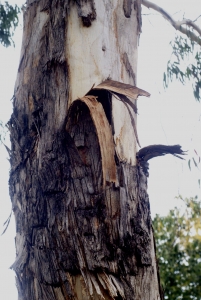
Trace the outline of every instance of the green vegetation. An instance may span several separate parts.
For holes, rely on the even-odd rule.
[[[13,6],[11,5],[7,2],[6,2],[3,4],[0,3],[0,42],[3,46],[7,47],[11,45],[12,44],[14,45],[12,38],[14,31],[18,24],[18,14],[20,10],[18,6],[17,5]]]
[[[187,300],[192,299],[201,300],[201,203],[196,198],[184,199],[180,198],[184,201],[185,208],[180,209],[175,206],[175,209],[170,211],[168,215],[164,217],[156,216],[153,221],[159,265],[161,282],[165,295],[165,299],[175,300],[180,299]]]
[[[176,36],[175,40],[171,44],[173,50],[171,58],[168,62],[167,66],[167,70],[164,74],[164,79],[163,77],[165,87],[169,87],[168,86],[169,81],[173,81],[175,79],[179,80],[184,85],[188,79],[192,81],[193,93],[196,100],[200,101],[201,97],[200,91],[201,87],[201,59],[200,46],[196,45],[196,43],[190,39],[190,37],[185,38],[180,36]],[[187,64],[188,58],[190,58],[193,63]]]

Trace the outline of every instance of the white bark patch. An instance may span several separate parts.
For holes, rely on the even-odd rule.
[[[94,0],[97,13],[97,18],[93,21],[91,26],[87,28],[83,26],[81,21],[78,17],[77,11],[75,6],[71,8],[71,13],[68,20],[66,46],[66,55],[69,61],[69,105],[73,101],[86,94],[94,84],[98,84],[109,78],[125,83],[136,84],[132,75],[136,73],[137,65],[137,48],[138,40],[136,11],[132,9],[130,18],[126,18],[122,7],[118,1],[106,1]],[[129,114],[126,107],[113,100],[113,114],[115,129],[115,138],[117,154],[121,160],[135,165],[136,161],[135,157],[136,151],[135,147],[136,141],[132,128]],[[125,52],[129,61],[129,65],[132,70],[128,70],[128,64],[124,63]]]
[[[119,102],[113,97],[112,102],[113,103],[112,107],[113,119],[115,131],[114,135],[115,147],[116,152],[120,161],[131,164],[131,165],[135,165],[136,161],[135,155],[136,153],[136,139],[132,126],[130,116],[128,111],[125,107],[123,103]],[[132,112],[133,118],[135,118],[135,122],[136,122],[136,118]]]

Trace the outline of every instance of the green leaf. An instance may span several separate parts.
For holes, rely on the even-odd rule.
[[[188,166],[191,172],[191,160],[189,158],[188,162]]]
[[[14,6],[10,5],[6,0],[5,4],[1,4],[0,2],[0,42],[3,46],[7,47],[11,45],[11,43],[14,45],[12,38],[14,31],[18,24],[18,14],[20,11],[19,7],[16,5]]]
[[[172,210],[164,217],[156,215],[153,221],[154,232],[156,241],[157,256],[159,261],[159,266],[161,282],[165,292],[165,299],[186,299],[184,300],[193,299],[201,299],[201,287],[200,283],[201,277],[201,229],[201,202],[194,198],[184,199],[180,196],[179,198],[183,201],[185,208],[182,213],[178,207]]]
[[[184,38],[180,36],[176,36],[175,40],[170,43],[172,47],[172,53],[171,60],[168,61],[167,66],[166,76],[163,75],[163,83],[170,81],[168,80],[173,81],[173,79],[177,79],[183,84],[185,84],[187,80],[193,80],[193,93],[196,100],[200,101],[201,97],[200,88],[201,90],[201,54],[200,49],[195,47],[195,43],[190,40],[190,38]],[[191,54],[191,58],[194,62],[193,64],[189,64],[186,68],[181,64],[184,62],[190,57]],[[167,87],[167,83],[163,86]],[[165,82],[164,78],[166,79]]]
[[[195,167],[199,167],[198,166],[194,158],[192,158],[194,163]]]

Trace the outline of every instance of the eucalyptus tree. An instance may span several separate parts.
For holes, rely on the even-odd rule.
[[[153,221],[154,233],[156,241],[157,255],[159,262],[161,283],[164,289],[165,299],[201,299],[201,293],[200,281],[201,275],[201,262],[200,258],[201,254],[201,224],[200,220],[201,216],[201,202],[194,198],[185,199],[181,198],[183,202],[183,208],[176,207],[173,209],[164,217],[156,215]]]
[[[12,267],[16,273],[19,299],[116,299],[163,299],[156,261],[154,240],[151,222],[149,201],[147,191],[148,159],[169,153],[177,156],[183,153],[179,145],[172,146],[154,145],[137,151],[137,144],[140,145],[136,127],[136,101],[138,96],[149,96],[148,92],[136,87],[138,42],[141,31],[141,0],[110,1],[90,0],[28,0],[23,8],[24,22],[22,48],[13,101],[13,113],[8,124],[11,138],[11,149],[10,192],[16,223],[16,260]]]

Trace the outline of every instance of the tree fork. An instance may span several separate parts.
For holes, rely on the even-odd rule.
[[[93,109],[84,97],[94,84],[98,85],[108,79],[132,85],[136,84],[137,49],[140,24],[139,1],[119,1],[81,0],[77,1],[51,0],[33,1],[29,0],[24,12],[24,29],[20,62],[15,89],[12,114],[9,124],[11,135],[11,153],[10,192],[16,223],[16,260],[12,266],[16,273],[19,300],[58,299],[133,299],[152,300],[161,299],[150,214],[149,200],[147,193],[147,179],[136,159],[136,137],[131,121],[136,119],[135,111],[129,111],[125,99],[119,102],[111,91],[99,90],[91,94],[101,109],[99,127],[94,120]],[[114,150],[113,163],[116,172],[110,172],[109,164],[103,162],[104,149],[100,141],[100,127],[103,123],[106,129],[105,134],[110,133]],[[105,142],[104,129],[101,137]]]

